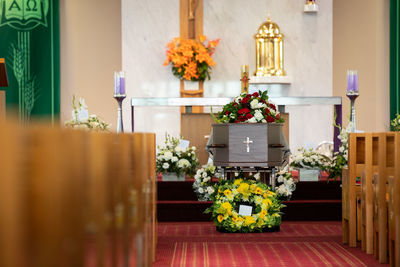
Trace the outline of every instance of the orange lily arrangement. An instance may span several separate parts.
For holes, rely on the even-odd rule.
[[[179,78],[191,81],[203,81],[210,78],[211,67],[214,67],[216,63],[212,58],[214,51],[220,40],[221,39],[211,40],[207,40],[205,35],[199,37],[200,41],[189,39],[174,38],[171,42],[167,44],[167,50],[166,52],[167,58],[164,63],[164,66],[171,64],[173,74]],[[208,44],[205,44],[206,40]]]

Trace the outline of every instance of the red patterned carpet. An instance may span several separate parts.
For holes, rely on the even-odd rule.
[[[196,223],[160,223],[158,229],[159,238],[157,252],[157,258],[154,266],[250,266],[370,266],[389,266],[379,264],[371,255],[367,255],[359,248],[351,248],[341,244],[341,222],[284,222],[281,227],[281,231],[273,233],[239,234],[220,233],[216,231],[214,225],[208,222]]]

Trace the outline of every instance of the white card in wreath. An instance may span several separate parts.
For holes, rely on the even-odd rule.
[[[252,206],[244,205],[239,205],[239,215],[246,216],[250,216],[252,215],[252,211],[253,207]]]
[[[179,145],[179,147],[181,147],[183,149],[187,149],[189,147],[190,141],[186,140],[182,140],[181,138]]]

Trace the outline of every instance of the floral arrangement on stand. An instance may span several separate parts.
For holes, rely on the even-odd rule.
[[[78,105],[76,105],[76,99],[74,95],[72,102],[73,107],[72,114],[72,119],[65,122],[64,125],[69,128],[80,129],[95,131],[110,131],[110,124],[106,122],[99,119],[97,115],[93,114],[89,115],[88,108],[83,98],[79,98]]]
[[[180,145],[180,139],[167,135],[165,141],[165,146],[163,147],[157,146],[159,151],[156,158],[156,167],[157,171],[164,174],[169,173],[174,173],[179,176],[185,173],[191,176],[195,174],[196,169],[199,164],[198,158],[196,154],[196,147],[192,146],[193,147],[183,148]]]
[[[254,176],[246,177],[240,175],[234,180],[221,180],[215,187],[215,192],[210,196],[214,204],[204,212],[210,213],[218,230],[230,232],[253,232],[276,231],[279,227],[281,223],[281,210],[284,206],[276,193],[271,190],[269,186],[261,182],[255,180]],[[251,212],[241,212],[240,208],[243,205],[251,208]]]
[[[182,80],[195,81],[203,81],[210,78],[211,68],[216,64],[212,58],[213,53],[220,40],[219,39],[213,40],[207,40],[206,36],[202,35],[199,42],[195,40],[189,39],[174,38],[171,42],[167,44],[167,50],[166,52],[167,58],[164,63],[164,67],[170,64],[172,65],[172,71],[175,76]]]
[[[400,114],[398,114],[395,116],[397,117],[390,121],[390,123],[392,132],[393,131],[400,131]]]
[[[269,102],[268,97],[268,92],[266,91],[262,92],[260,91],[252,94],[244,93],[234,99],[231,103],[227,104],[223,107],[223,110],[219,112],[217,116],[212,115],[217,123],[273,123],[271,122],[283,123],[284,119],[280,115],[280,114],[275,105]]]
[[[292,174],[288,167],[290,166],[286,166],[286,167],[280,170],[276,175],[276,189],[275,191],[279,199],[283,201],[288,200],[290,199],[293,193],[296,189],[296,180],[293,179]]]
[[[211,164],[207,164],[202,167],[203,168],[198,169],[194,177],[195,180],[193,184],[193,188],[197,196],[199,201],[209,201],[211,200],[210,196],[214,193],[215,189],[214,190],[215,181],[213,181],[213,178],[218,178],[218,180],[221,176],[217,171],[216,173],[216,168],[215,166]]]
[[[324,170],[326,165],[330,162],[330,158],[312,149],[306,149],[302,147],[300,147],[295,154],[291,155],[291,161],[290,166],[297,168],[312,169],[317,169]]]

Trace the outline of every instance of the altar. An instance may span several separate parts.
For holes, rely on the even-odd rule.
[[[175,98],[171,97],[161,98],[149,98],[141,97],[139,98],[131,98],[131,127],[133,133],[135,130],[135,111],[141,107],[154,107],[158,106],[165,107],[185,107],[189,108],[195,106],[210,107],[214,107],[216,108],[224,105],[232,101],[232,98],[227,97],[223,98],[219,97],[211,98],[212,97],[196,98]],[[286,112],[286,107],[295,106],[328,105],[333,106],[334,110],[334,118],[336,126],[342,124],[342,97],[333,97],[311,96],[309,97],[270,97],[270,101],[277,105],[278,109],[282,113]],[[338,127],[334,127],[333,140],[334,146],[334,150],[338,151],[340,144],[340,140],[338,139],[339,131]],[[289,125],[285,123],[283,131],[288,139],[289,129]],[[212,121],[211,116],[207,116],[209,121],[203,123],[208,123],[210,130]],[[190,113],[182,114],[183,115],[191,115]],[[204,141],[204,148],[206,142]]]

